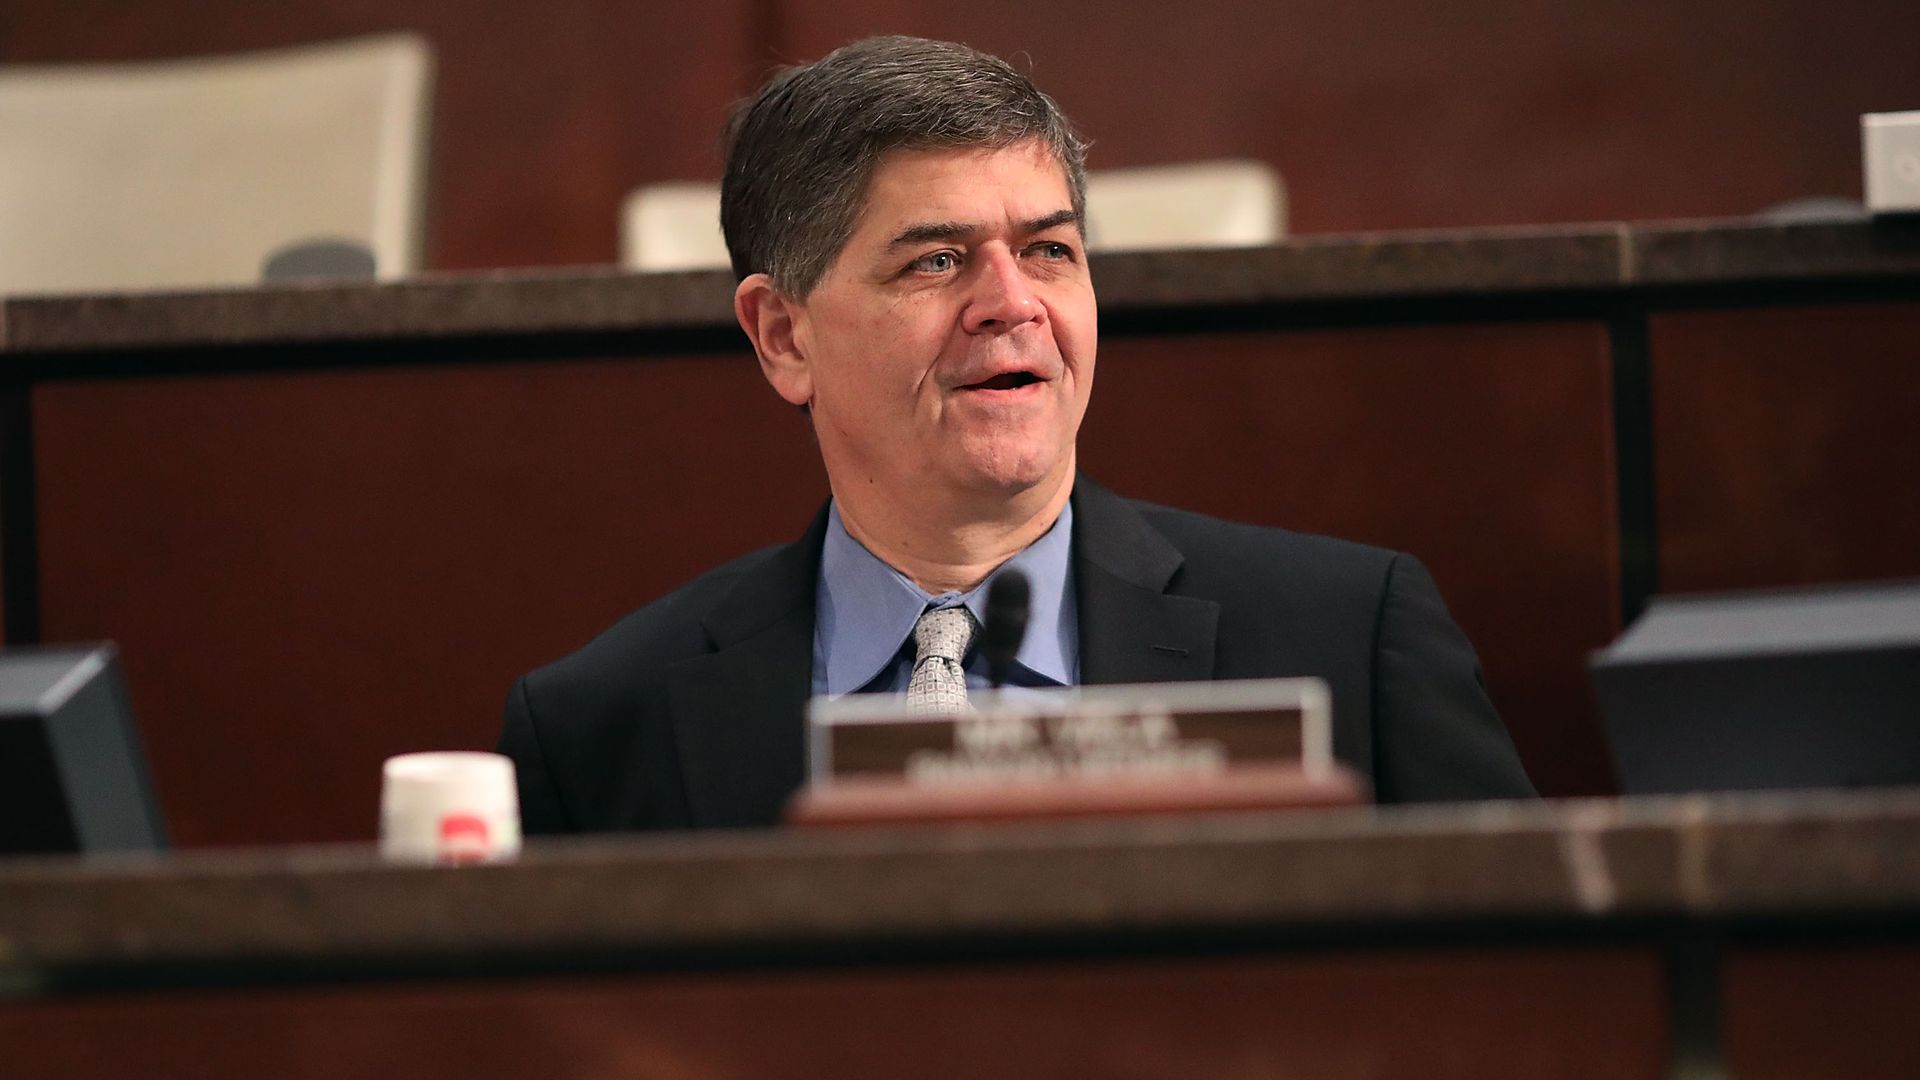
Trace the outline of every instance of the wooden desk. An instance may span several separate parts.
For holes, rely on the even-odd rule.
[[[805,420],[766,389],[730,315],[726,274],[635,275],[592,269],[568,273],[455,275],[396,284],[0,300],[0,560],[6,641],[118,639],[175,837],[186,846],[372,838],[379,759],[402,750],[491,745],[510,679],[573,648],[624,613],[732,555],[797,536],[826,491]],[[1428,563],[1485,662],[1491,690],[1539,787],[1553,795],[1609,792],[1613,782],[1583,666],[1653,591],[1920,575],[1920,511],[1908,473],[1920,454],[1920,228],[1892,221],[1790,226],[1719,222],[1316,238],[1254,250],[1107,255],[1094,263],[1104,326],[1098,387],[1080,443],[1084,468],[1120,492],[1228,517],[1338,535],[1412,551]]]
[[[517,865],[445,870],[386,868],[359,846],[197,854],[150,862],[20,861],[0,867],[0,1037],[12,1076],[120,1076],[135,1061],[150,1075],[247,1076],[993,1076],[1642,1077],[1677,1075],[1911,1077],[1920,1063],[1909,1020],[1920,1003],[1920,791],[1468,806],[943,829],[672,835],[536,847]]]

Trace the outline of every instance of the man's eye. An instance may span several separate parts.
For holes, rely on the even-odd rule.
[[[946,273],[958,267],[957,254],[949,250],[940,250],[921,257],[913,262],[910,268],[916,271],[934,273]]]
[[[1069,260],[1075,255],[1072,247],[1064,243],[1055,241],[1047,241],[1036,245],[1034,250],[1044,258],[1051,260]]]

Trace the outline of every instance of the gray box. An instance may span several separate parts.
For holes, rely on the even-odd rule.
[[[151,851],[165,848],[165,831],[112,645],[71,648],[11,648],[0,653],[0,853]]]
[[[1866,208],[1873,213],[1911,212],[1920,211],[1920,111],[1862,114],[1863,170]]]
[[[1861,787],[1920,783],[1920,582],[1658,599],[1614,645],[1592,657],[1592,673],[1623,788],[1629,794],[1758,789]]]

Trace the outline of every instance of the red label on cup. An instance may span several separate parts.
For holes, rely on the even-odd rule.
[[[484,861],[491,852],[490,834],[487,822],[479,816],[465,813],[453,813],[442,817],[439,830],[440,835],[439,856],[442,863],[471,863]]]

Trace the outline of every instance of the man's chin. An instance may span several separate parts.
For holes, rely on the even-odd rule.
[[[1063,455],[1049,447],[1043,452],[999,446],[991,448],[985,453],[970,454],[956,464],[955,478],[963,488],[985,495],[1009,498],[1040,488],[1056,485],[1063,480],[1070,484],[1072,471],[1071,454]]]

